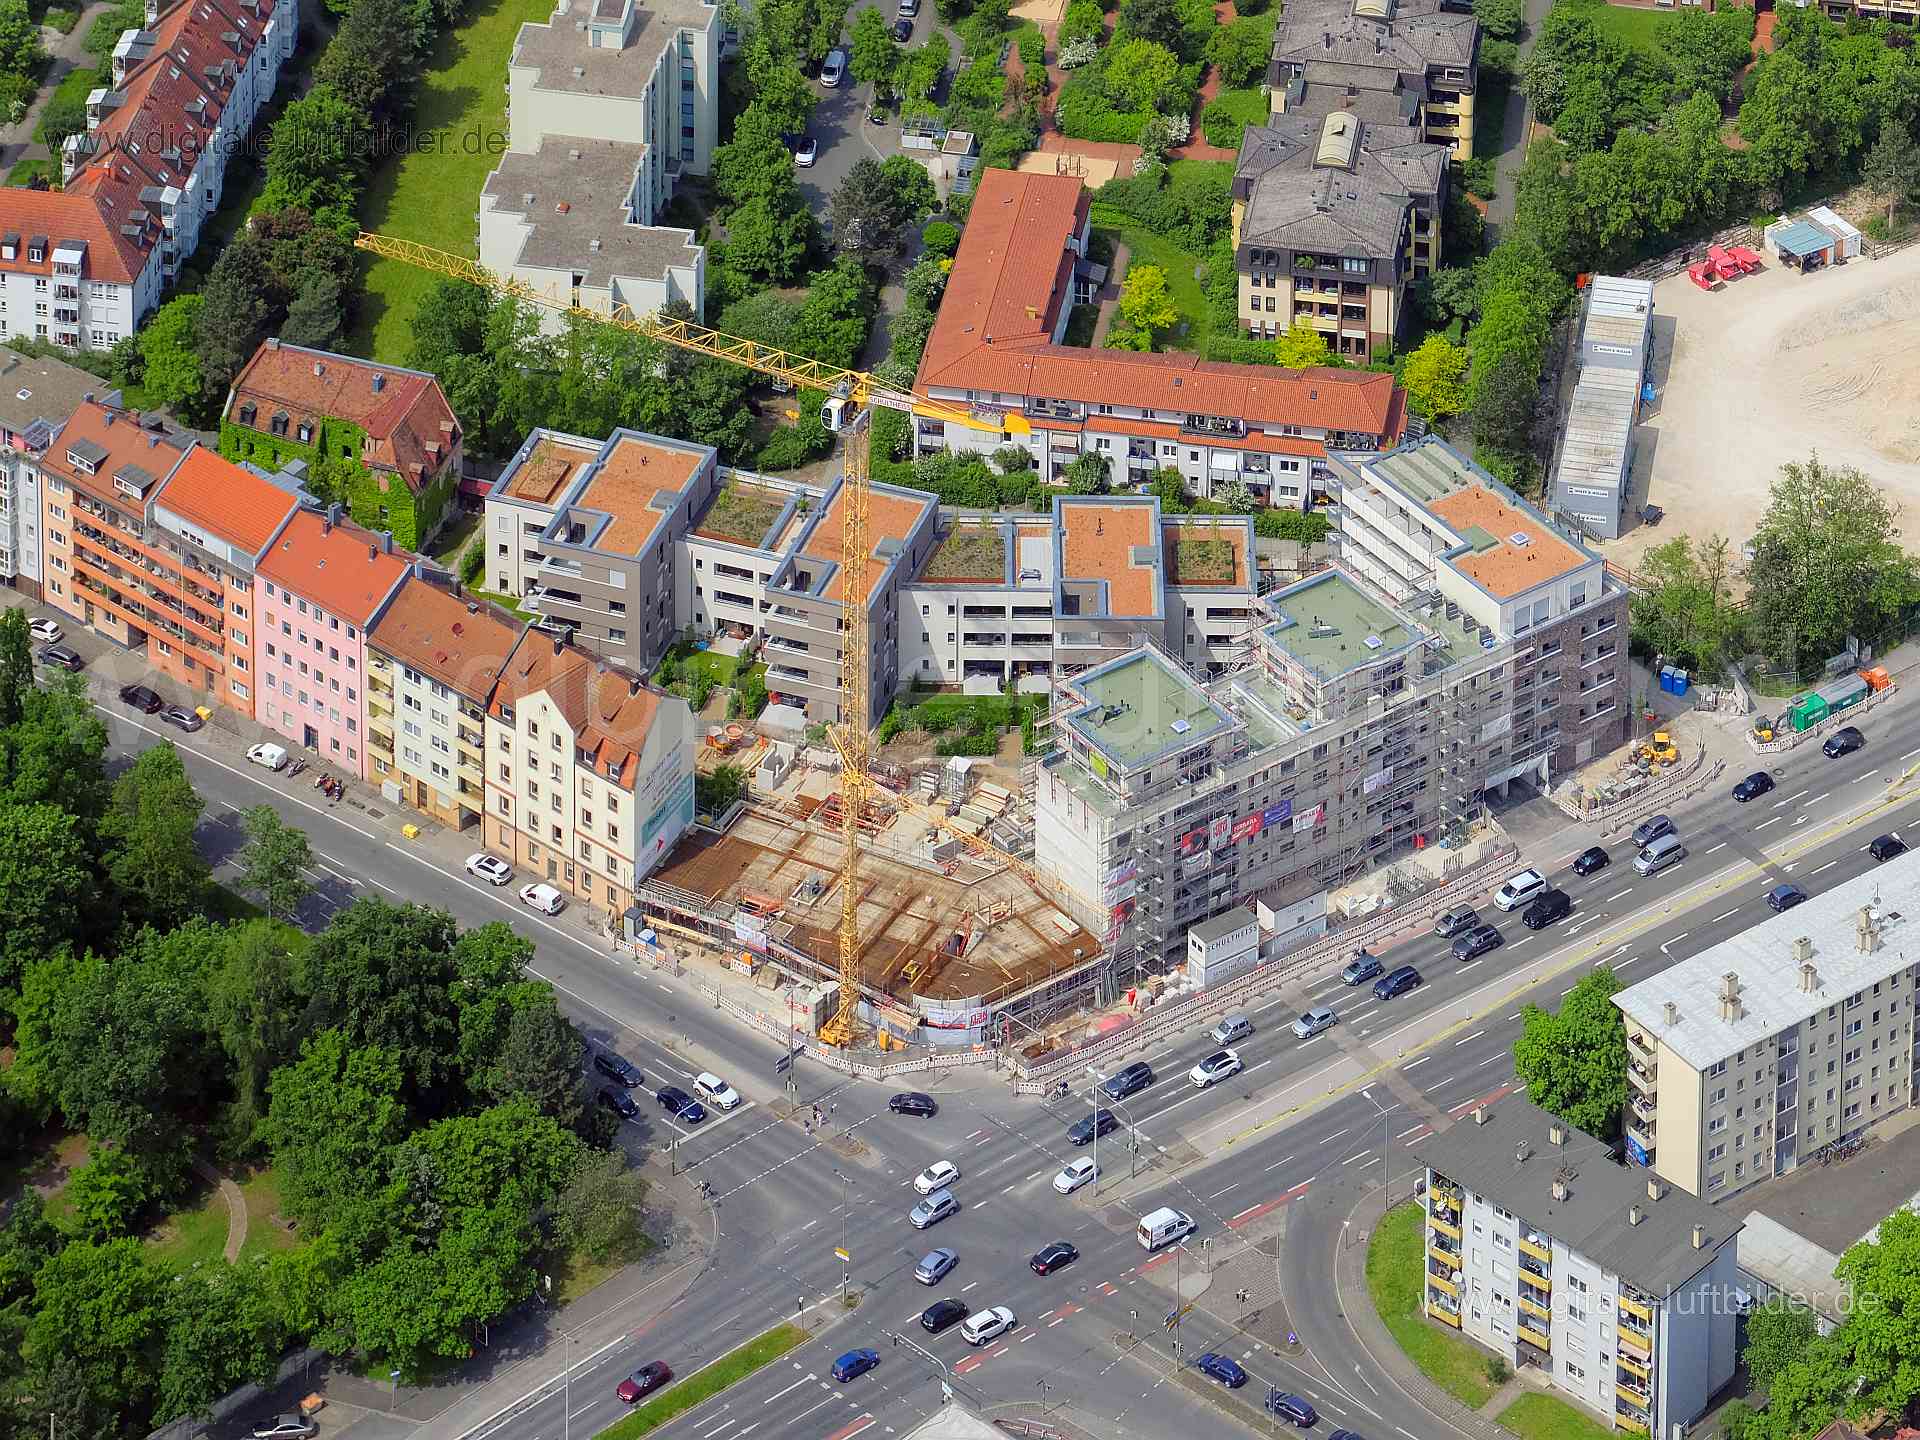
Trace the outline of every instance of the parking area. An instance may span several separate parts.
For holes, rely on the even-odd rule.
[[[1782,463],[1818,454],[1824,464],[1859,467],[1910,512],[1920,507],[1920,417],[1901,399],[1920,384],[1920,247],[1910,247],[1881,260],[1859,259],[1804,275],[1769,258],[1765,270],[1702,292],[1681,272],[1656,285],[1653,374],[1659,397],[1637,434],[1631,509],[1649,502],[1666,510],[1667,522],[1654,529],[1641,524],[1605,547],[1609,558],[1630,568],[1644,551],[1677,535],[1727,535],[1737,546],[1751,536],[1768,503],[1770,486]]]

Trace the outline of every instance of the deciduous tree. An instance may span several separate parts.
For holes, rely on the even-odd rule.
[[[1776,1377],[1791,1364],[1803,1358],[1818,1331],[1812,1312],[1803,1306],[1782,1299],[1751,1309],[1746,1318],[1745,1339],[1740,1359],[1747,1368],[1752,1389],[1763,1393],[1770,1389]]]
[[[27,612],[22,608],[10,607],[0,617],[0,728],[13,727],[23,718],[27,698],[34,688],[33,660]]]
[[[305,873],[313,864],[312,852],[304,832],[286,824],[272,807],[264,804],[249,808],[241,817],[248,840],[242,855],[243,884],[261,897],[270,918],[291,919],[311,889]]]
[[[1127,327],[1144,339],[1138,348],[1148,350],[1154,349],[1162,335],[1177,323],[1179,316],[1164,269],[1156,265],[1138,264],[1130,266],[1123,281],[1118,306],[1119,315]]]
[[[369,1191],[383,1182],[388,1168],[388,1151],[405,1136],[407,1125],[400,1057],[378,1046],[354,1045],[342,1031],[329,1029],[309,1039],[298,1061],[274,1070],[269,1083],[270,1103],[261,1131],[280,1173],[283,1209],[306,1225],[322,1226],[366,1201]]]
[[[581,1163],[553,1207],[558,1235],[567,1246],[598,1263],[625,1263],[638,1259],[648,1246],[640,1218],[648,1186],[637,1171],[629,1168],[625,1154],[616,1149],[589,1154]]]
[[[1888,225],[1892,225],[1899,204],[1911,200],[1920,188],[1920,148],[1911,131],[1898,124],[1889,124],[1883,128],[1879,137],[1868,154],[1863,177],[1866,183],[1886,197]]]
[[[1274,343],[1276,362],[1284,368],[1299,370],[1328,364],[1332,357],[1324,335],[1304,320],[1296,320],[1287,331],[1277,338]]]
[[[210,868],[195,843],[195,833],[204,807],[172,743],[163,741],[144,750],[114,784],[110,805],[100,824],[104,868],[130,921],[171,926],[201,911],[211,879]]]
[[[49,1260],[36,1277],[33,1309],[24,1334],[24,1352],[31,1371],[70,1366],[69,1385],[87,1395],[89,1403],[119,1419],[122,1436],[139,1427],[133,1423],[154,1394],[153,1360],[163,1327],[164,1280],[137,1239],[121,1239],[99,1244],[82,1242],[70,1244]]]
[[[68,1183],[67,1195],[77,1232],[84,1241],[101,1242],[129,1234],[137,1218],[154,1197],[150,1177],[135,1159],[122,1150],[92,1146],[87,1163],[79,1168]]]
[[[1409,403],[1416,412],[1432,422],[1463,412],[1467,403],[1466,379],[1470,355],[1464,346],[1455,345],[1439,333],[1430,334],[1405,360],[1402,377]]]
[[[205,398],[205,375],[199,351],[198,327],[205,300],[201,294],[182,294],[162,305],[136,336],[143,368],[143,383],[149,394],[189,423],[203,423],[208,418],[202,409]]]
[[[889,23],[879,9],[865,6],[855,17],[850,39],[849,71],[856,82],[874,86],[877,95],[890,94],[903,57],[899,44],[894,40]]]
[[[94,883],[87,845],[75,816],[47,803],[0,805],[0,914],[7,916],[4,932],[0,934],[0,1005],[11,1008],[27,966],[81,940],[86,928],[83,909]]]
[[[1590,1134],[1607,1139],[1617,1132],[1619,1115],[1626,1098],[1626,1049],[1623,1019],[1609,998],[1620,989],[1620,981],[1610,967],[1601,966],[1586,974],[1564,998],[1557,1014],[1529,1004],[1523,1009],[1523,1030],[1514,1048],[1516,1074],[1527,1084],[1529,1100]]]

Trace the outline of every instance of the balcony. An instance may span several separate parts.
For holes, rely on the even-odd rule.
[[[1619,1366],[1641,1381],[1650,1384],[1651,1375],[1650,1366],[1650,1359],[1642,1359],[1629,1353],[1624,1348],[1615,1354]]]
[[[1516,1335],[1522,1341],[1542,1351],[1550,1351],[1551,1343],[1544,1325],[1538,1325],[1530,1319],[1523,1317],[1516,1324]]]
[[[1552,1262],[1551,1238],[1535,1233],[1528,1233],[1521,1236],[1519,1240],[1519,1247],[1522,1253],[1540,1261],[1544,1265],[1550,1267]]]
[[[1457,1224],[1457,1213],[1453,1221],[1442,1218],[1441,1212],[1436,1209],[1429,1213],[1429,1224],[1432,1229],[1442,1235],[1449,1237],[1457,1243],[1461,1238],[1461,1232]]]
[[[1616,1409],[1616,1423],[1619,1428],[1644,1435],[1648,1433],[1648,1425],[1644,1422],[1635,1418],[1623,1409]]]
[[[1550,1324],[1552,1317],[1551,1309],[1535,1301],[1522,1292],[1518,1298],[1519,1307],[1523,1312],[1536,1317],[1543,1322]]]
[[[1461,1323],[1458,1306],[1444,1303],[1444,1297],[1430,1292],[1427,1298],[1426,1314],[1459,1330]]]
[[[1651,1359],[1651,1339],[1623,1324],[1618,1327],[1618,1357],[1622,1362],[1640,1366],[1643,1370]]]
[[[1435,1244],[1429,1243],[1428,1256],[1446,1268],[1449,1274],[1462,1268],[1461,1257],[1458,1251],[1449,1251]]]
[[[1450,1278],[1451,1270],[1444,1274],[1436,1273],[1431,1264],[1428,1268],[1428,1280],[1429,1286],[1451,1297],[1458,1298],[1458,1288]]]
[[[1651,1388],[1646,1382],[1623,1370],[1616,1370],[1616,1391],[1632,1397],[1630,1403],[1633,1407],[1643,1411],[1647,1410],[1651,1403]]]
[[[1652,1312],[1649,1306],[1622,1293],[1618,1298],[1619,1309],[1623,1317],[1632,1317],[1640,1322],[1641,1329],[1651,1325]]]
[[[1651,1098],[1656,1090],[1656,1072],[1653,1066],[1642,1062],[1630,1055],[1629,1060],[1629,1081],[1632,1086],[1644,1092]]]
[[[1628,1041],[1631,1048],[1638,1051],[1651,1059],[1656,1056],[1656,1050],[1652,1043],[1641,1032],[1629,1032]]]

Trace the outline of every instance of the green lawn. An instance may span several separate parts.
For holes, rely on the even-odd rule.
[[[408,127],[419,139],[404,153],[389,159],[371,173],[361,208],[361,221],[369,229],[427,243],[461,255],[474,255],[479,192],[505,146],[506,65],[521,23],[546,19],[552,12],[551,0],[480,0],[462,23],[439,37],[426,61]],[[410,353],[413,313],[436,281],[432,273],[385,258],[367,263],[363,298],[344,349],[388,363],[404,363]]]
[[[25,186],[35,179],[43,176],[57,183],[59,176],[59,168],[51,158],[27,159],[23,158],[15,163],[8,173],[5,183],[9,186]]]
[[[155,1257],[174,1270],[183,1272],[220,1258],[224,1253],[229,1221],[226,1204],[216,1187],[196,1180],[196,1185],[181,1208],[155,1227],[146,1239]],[[277,1179],[271,1167],[242,1176],[236,1176],[246,1201],[249,1231],[240,1253],[242,1260],[292,1247],[293,1236],[273,1220],[281,1199]]]
[[[476,588],[474,594],[501,607],[525,622],[532,623],[537,617],[523,608],[514,598],[502,593],[481,590]]]
[[[1610,1440],[1619,1433],[1613,1427],[1601,1424],[1585,1410],[1553,1396],[1542,1393],[1529,1393],[1521,1396],[1497,1416],[1498,1423],[1525,1440]]]
[[[49,97],[48,107],[63,97],[83,106],[89,93],[99,82],[101,71],[88,67],[80,67],[71,71],[62,79]],[[36,142],[47,143],[43,127],[37,123],[33,137]]]
[[[1650,56],[1663,59],[1665,51],[1663,35],[1679,14],[1677,10],[1642,9],[1606,4],[1583,5],[1578,8],[1591,20],[1598,31]]]
[[[692,1373],[601,1432],[602,1440],[629,1440],[647,1434],[739,1382],[805,1341],[807,1333],[795,1324],[782,1324],[725,1354],[707,1366]]]
[[[732,685],[737,667],[737,657],[704,650],[696,650],[677,661],[683,678],[699,676],[714,686]],[[671,654],[656,670],[652,678],[655,684],[664,686],[668,683],[665,677],[667,666],[676,663]]]
[[[1395,1208],[1384,1217],[1371,1236],[1366,1268],[1368,1288],[1376,1309],[1395,1340],[1426,1377],[1465,1404],[1477,1409],[1485,1405],[1495,1392],[1486,1375],[1487,1353],[1425,1316],[1422,1309],[1423,1275],[1425,1270],[1424,1213],[1420,1205],[1408,1204]]]
[[[1185,251],[1122,212],[1096,203],[1090,213],[1094,227],[1111,233],[1111,238],[1129,250],[1129,267],[1135,264],[1154,264],[1165,270],[1171,295],[1185,329],[1177,325],[1165,341],[1166,348],[1203,353],[1212,327],[1203,285],[1196,273],[1201,263],[1199,257]],[[1201,164],[1209,162],[1179,162]]]
[[[461,551],[478,531],[484,519],[484,512],[475,511],[454,514],[436,535],[428,552],[429,557],[444,568],[455,569]]]

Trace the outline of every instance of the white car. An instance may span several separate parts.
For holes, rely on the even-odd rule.
[[[1012,1329],[1016,1323],[1015,1315],[1007,1306],[996,1306],[974,1313],[962,1326],[962,1336],[970,1345],[981,1346]]]
[[[552,886],[542,883],[534,883],[524,886],[519,892],[519,897],[523,903],[543,914],[551,916],[560,913],[565,904],[564,897]]]
[[[506,862],[495,856],[485,852],[475,852],[464,861],[467,872],[496,886],[505,885],[512,877],[512,869]]]
[[[29,623],[30,636],[37,643],[54,643],[62,639],[64,632],[59,623],[49,618],[32,618]]]
[[[919,1174],[913,1182],[916,1192],[924,1196],[948,1187],[960,1178],[959,1168],[951,1162],[943,1160],[935,1163]]]
[[[738,1107],[741,1098],[736,1091],[719,1077],[709,1072],[702,1072],[695,1077],[694,1087],[701,1097],[720,1110],[726,1111]]]
[[[250,747],[247,752],[247,760],[277,772],[286,766],[288,758],[286,749],[276,744],[262,743]]]
[[[1543,874],[1535,869],[1529,868],[1516,873],[1508,878],[1495,893],[1493,900],[1495,907],[1503,912],[1509,912],[1526,904],[1546,888],[1547,883]]]
[[[1096,1163],[1089,1157],[1081,1157],[1070,1162],[1054,1177],[1053,1188],[1060,1194],[1070,1194],[1097,1178],[1101,1172]]]
[[[1231,1049],[1222,1049],[1206,1057],[1194,1066],[1189,1075],[1190,1082],[1197,1088],[1203,1089],[1238,1073],[1245,1067],[1237,1052]]]

